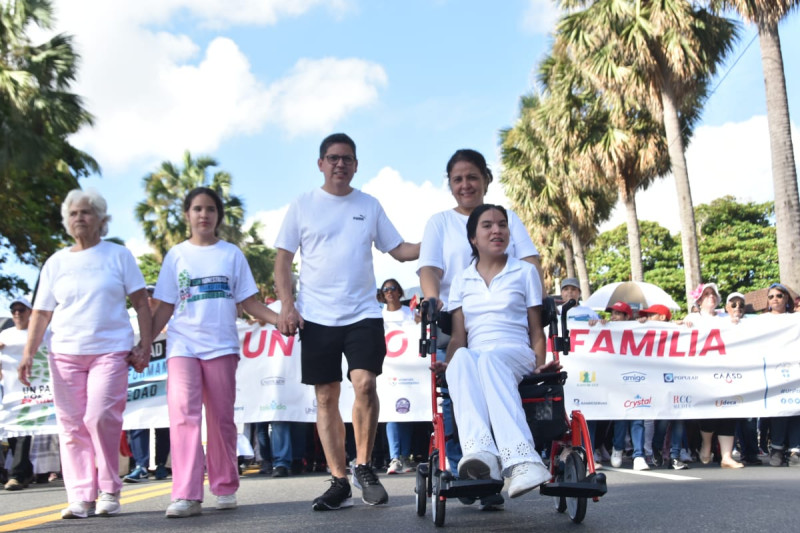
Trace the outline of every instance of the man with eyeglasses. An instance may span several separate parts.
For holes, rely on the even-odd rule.
[[[346,477],[345,432],[339,409],[339,400],[342,380],[341,361],[342,353],[347,358],[349,378],[356,394],[352,414],[357,453],[352,479],[354,485],[362,490],[362,500],[369,505],[385,504],[389,497],[370,464],[379,414],[376,378],[381,372],[386,350],[381,309],[375,297],[375,282],[372,259],[372,246],[402,262],[417,259],[420,245],[405,242],[388,218],[377,199],[352,187],[351,182],[358,168],[355,142],[346,134],[338,133],[326,137],[321,143],[317,165],[324,178],[323,186],[298,197],[289,208],[276,241],[275,284],[282,305],[277,326],[283,335],[293,336],[300,329],[302,383],[314,385],[317,402],[317,428],[332,476],[330,488],[311,505],[314,510],[333,510],[352,506],[350,483]],[[292,262],[299,247],[301,256],[300,287],[296,302],[292,292]]]
[[[26,298],[15,298],[10,306],[14,326],[0,332],[0,378],[2,382],[4,396],[10,396],[11,392],[21,392],[21,385],[17,378],[17,370],[27,338],[27,331],[31,314],[31,304]],[[9,448],[13,454],[13,459],[9,479],[3,487],[7,490],[13,491],[25,489],[33,478],[33,466],[30,459],[31,436],[8,438]]]

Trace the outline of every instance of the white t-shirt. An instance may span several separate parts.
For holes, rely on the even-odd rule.
[[[488,287],[472,262],[461,274],[453,279],[449,299],[448,311],[451,312],[460,307],[464,316],[466,330],[468,334],[467,345],[471,348],[479,349],[495,345],[522,345],[530,347],[530,341],[528,325],[528,308],[542,305],[541,282],[536,268],[532,265],[509,256],[506,265],[492,280]]]
[[[599,320],[599,316],[594,310],[587,306],[579,304],[569,310],[567,315],[568,319],[577,321],[586,322],[590,320]]]
[[[340,326],[352,324],[366,318],[381,318],[381,308],[375,297],[375,281],[372,258],[372,245],[385,254],[403,243],[403,239],[388,218],[380,204],[375,198],[356,189],[346,196],[336,196],[319,188],[299,196],[290,206],[274,246],[294,254],[299,247],[301,260],[300,275],[300,287],[296,303],[297,310],[305,320],[328,326]]]
[[[47,260],[41,272],[34,309],[54,312],[50,325],[52,331],[51,352],[73,355],[89,355],[132,350],[134,337],[126,306],[126,296],[145,287],[144,279],[131,252],[125,247],[106,241],[102,241],[89,249],[73,252],[68,248],[58,251]]]
[[[390,311],[384,306],[382,313],[385,326],[386,325],[401,325],[409,322],[414,324],[414,315],[410,308],[406,306],[402,306],[397,311]]]
[[[236,304],[259,292],[244,254],[233,244],[221,240],[211,246],[198,246],[186,241],[175,246],[167,254],[163,262],[153,298],[176,305],[167,330],[167,357],[182,356],[207,360],[230,354],[239,354],[240,346],[236,323],[237,313]]]
[[[448,300],[452,280],[466,268],[472,260],[472,251],[468,240],[466,227],[468,216],[451,209],[433,215],[427,222],[422,240],[417,275],[422,267],[430,266],[441,269],[443,274],[440,284],[439,298],[443,304],[443,308],[447,309]],[[539,254],[522,222],[513,211],[507,210],[510,235],[510,241],[506,252],[510,257],[523,258]]]

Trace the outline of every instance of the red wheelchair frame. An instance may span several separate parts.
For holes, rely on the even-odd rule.
[[[540,486],[540,494],[554,497],[556,510],[561,513],[567,510],[572,522],[581,523],[585,516],[588,498],[598,501],[607,491],[605,474],[596,473],[592,447],[585,418],[579,410],[573,410],[564,421],[565,433],[551,442],[550,457],[551,481]],[[417,516],[425,516],[428,498],[430,498],[433,523],[439,527],[444,525],[447,499],[452,497],[474,499],[501,492],[504,484],[503,480],[460,480],[455,478],[448,468],[444,445],[446,441],[444,416],[440,408],[440,401],[447,396],[442,379],[431,372],[431,390],[433,421],[433,430],[430,441],[428,461],[420,463],[417,469],[415,490]],[[578,303],[572,299],[562,307],[562,335],[558,336],[558,320],[553,299],[547,297],[543,303],[543,324],[549,324],[549,341],[555,361],[559,361],[559,352],[568,355],[570,348],[566,319],[567,311]],[[437,301],[430,299],[422,302],[420,357],[436,356],[439,314],[436,309]],[[526,375],[519,387],[541,384],[563,385],[567,377],[567,372]],[[528,398],[522,397],[523,404],[542,401],[542,398]],[[547,400],[563,403],[563,395]]]

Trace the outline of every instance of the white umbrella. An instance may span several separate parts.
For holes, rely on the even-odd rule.
[[[595,310],[603,310],[619,301],[623,301],[635,309],[643,309],[658,304],[664,305],[669,308],[676,310],[681,308],[664,290],[657,286],[649,283],[628,281],[612,283],[598,289],[583,304]]]

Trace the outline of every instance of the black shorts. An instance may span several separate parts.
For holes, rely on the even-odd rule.
[[[327,326],[305,321],[304,328],[300,330],[301,352],[301,380],[303,384],[315,385],[342,381],[341,361],[343,353],[348,363],[348,380],[350,371],[357,369],[370,371],[376,375],[382,374],[382,366],[386,353],[383,318],[369,318],[344,326]]]

